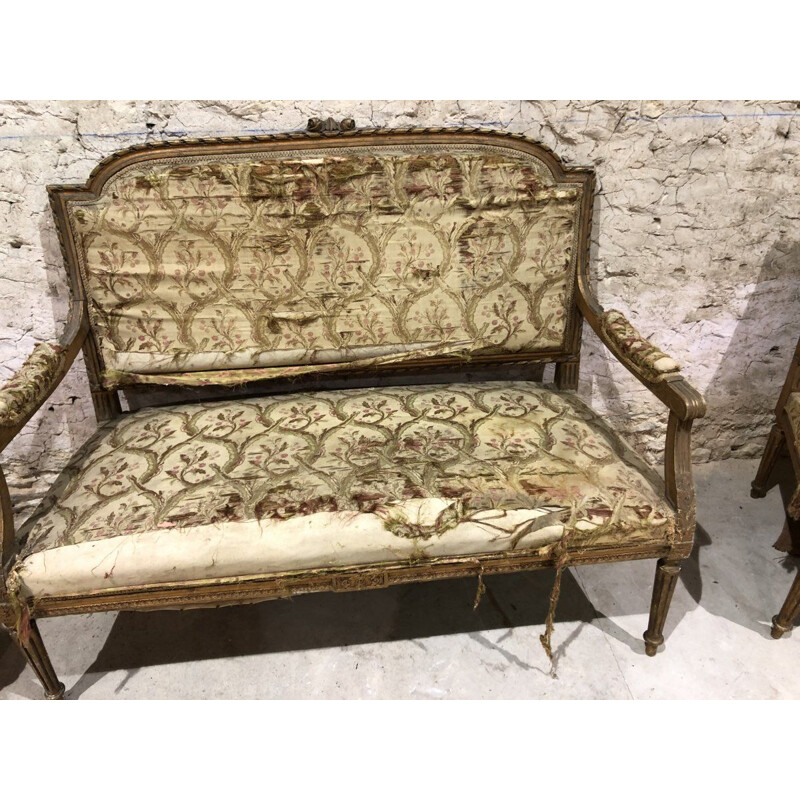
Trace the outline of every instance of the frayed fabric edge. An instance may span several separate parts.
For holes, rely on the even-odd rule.
[[[552,635],[554,628],[555,615],[560,594],[563,573],[568,563],[568,553],[565,540],[563,537],[553,548],[556,555],[556,572],[549,599],[549,604],[545,627],[545,633],[539,636],[540,641],[550,663],[550,674],[552,678],[557,679],[556,666],[552,651]]]
[[[24,646],[29,642],[31,634],[31,620],[29,607],[25,598],[21,596],[21,585],[19,576],[13,569],[10,573],[6,582],[6,588],[14,620],[14,625],[15,633],[21,645]]]
[[[555,563],[556,573],[549,597],[549,603],[545,626],[545,633],[538,637],[550,663],[550,676],[554,679],[558,678],[555,661],[552,650],[552,636],[557,606],[560,595],[563,573],[569,562],[569,559],[566,536],[552,546],[552,551],[555,556]],[[487,590],[484,580],[484,572],[483,565],[479,562],[477,566],[477,586],[473,606],[473,611],[477,610]]]
[[[479,563],[478,565],[477,582],[477,587],[476,594],[473,605],[473,611],[477,610],[483,597],[486,592],[486,587],[483,578],[483,565]]]

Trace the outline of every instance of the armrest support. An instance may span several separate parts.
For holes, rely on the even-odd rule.
[[[581,276],[578,302],[581,312],[604,344],[631,373],[669,408],[665,454],[665,494],[677,511],[677,527],[672,557],[679,559],[687,557],[691,551],[695,528],[695,510],[696,504],[691,465],[691,430],[693,421],[706,415],[706,404],[703,396],[680,375],[678,364],[649,341],[640,336],[623,315],[616,311],[605,312],[596,299],[588,290],[583,276]]]
[[[39,343],[16,373],[0,390],[0,452],[7,445],[42,405],[59,384],[68,370],[82,345],[88,329],[88,321],[81,302],[73,300],[65,332],[57,342]]]
[[[88,331],[88,318],[83,301],[79,299],[72,299],[68,320],[64,332],[58,342],[38,344],[20,369],[0,390],[0,451],[2,451],[52,393],[64,377],[84,342]],[[5,584],[8,566],[12,561],[16,551],[11,498],[1,469],[0,470],[0,622],[13,621]]]

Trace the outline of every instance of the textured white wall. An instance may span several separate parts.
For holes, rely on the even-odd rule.
[[[796,322],[800,296],[800,103],[735,102],[453,101],[43,102],[0,102],[0,380],[9,377],[37,342],[58,335],[66,316],[66,287],[62,262],[45,192],[46,184],[84,182],[98,159],[132,143],[178,136],[242,135],[303,129],[309,116],[354,116],[357,126],[488,125],[521,133],[547,144],[569,164],[595,166],[600,185],[595,214],[593,268],[601,303],[625,312],[639,329],[682,363],[686,377],[709,399],[709,415],[695,427],[695,461],[758,455],[770,423],[770,415],[800,329]],[[2,456],[13,497],[22,506],[42,492],[71,451],[92,432],[94,421],[85,374],[80,359],[60,388]],[[663,450],[665,416],[650,395],[585,332],[581,392],[657,462]]]

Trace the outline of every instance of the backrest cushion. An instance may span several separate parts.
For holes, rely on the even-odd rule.
[[[109,374],[154,375],[229,370],[349,361],[420,350],[442,343],[473,342],[496,352],[529,353],[564,350],[575,279],[582,185],[556,182],[547,164],[527,152],[490,144],[417,144],[285,150],[160,158],[124,167],[105,182],[97,199],[68,202],[69,223],[103,369]]]

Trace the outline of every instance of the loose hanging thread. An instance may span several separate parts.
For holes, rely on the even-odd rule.
[[[568,555],[566,541],[562,538],[557,544],[554,551],[557,555],[556,560],[556,574],[549,598],[549,606],[546,621],[545,633],[539,636],[540,641],[551,665],[550,677],[557,678],[556,665],[553,657],[551,640],[554,627],[555,615],[560,594],[563,572],[568,562]],[[479,563],[477,574],[477,587],[472,610],[477,610],[487,590],[483,578],[483,565]]]
[[[483,566],[479,562],[477,576],[478,582],[476,594],[474,601],[473,608],[474,612],[477,609],[486,591],[486,588],[483,579]]]
[[[556,573],[549,600],[549,606],[544,634],[540,635],[540,641],[551,664],[551,676],[557,679],[556,667],[552,652],[551,641],[556,610],[561,588],[562,576],[568,561],[567,545],[563,537],[558,543],[555,550],[557,554],[556,565]]]

